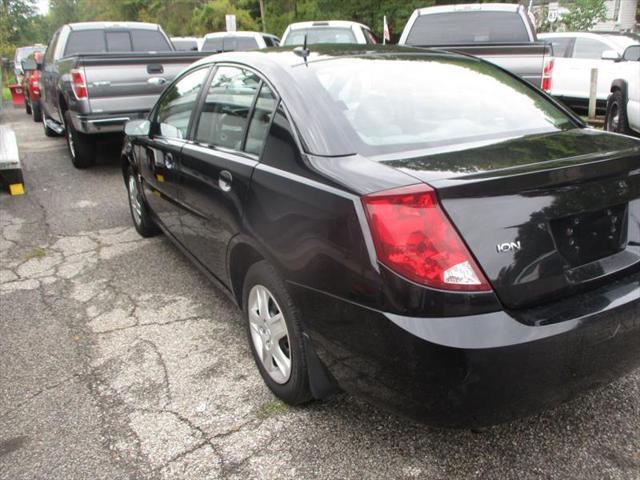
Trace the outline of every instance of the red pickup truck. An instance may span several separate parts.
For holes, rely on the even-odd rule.
[[[22,78],[22,87],[24,94],[24,101],[26,113],[33,116],[34,122],[40,122],[42,118],[40,103],[41,88],[40,81],[41,72],[37,69],[29,69],[24,67],[34,66],[29,64],[32,62],[25,62],[23,65],[24,76]],[[40,65],[42,63],[43,53],[42,51],[37,51],[30,54],[27,58],[34,61],[36,65]]]

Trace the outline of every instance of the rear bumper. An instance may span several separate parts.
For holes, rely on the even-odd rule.
[[[526,325],[505,311],[474,316],[442,318],[412,318],[375,311],[300,286],[291,286],[305,322],[304,326],[319,356],[341,387],[378,405],[434,425],[466,427],[494,424],[530,414],[569,399],[587,389],[606,384],[640,365],[640,273],[589,294],[587,309],[582,298],[574,297],[558,302],[555,308],[544,307],[546,312],[566,312],[574,302],[577,316],[544,326]],[[541,323],[553,322],[553,318],[548,318]]]
[[[109,114],[100,114],[96,113],[90,114],[80,114],[75,112],[71,112],[71,118],[76,130],[84,134],[114,133],[123,131],[125,123],[130,120],[137,119],[146,118],[149,111],[137,111],[135,112],[124,112]]]

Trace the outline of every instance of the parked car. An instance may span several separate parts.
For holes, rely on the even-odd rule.
[[[626,47],[640,44],[633,36],[579,32],[556,33],[539,34],[539,39],[552,43],[555,57],[552,75],[551,87],[547,90],[550,94],[559,99],[576,111],[583,113],[588,109],[592,68],[598,69],[597,97],[597,110],[601,113],[605,112],[607,98],[610,92],[610,87],[617,74],[618,69],[617,62],[621,59]]]
[[[416,9],[408,20],[398,44],[423,47],[435,47],[477,56],[496,64],[518,75],[538,87],[544,88],[552,66],[551,49],[549,45],[537,41],[535,27],[525,7],[515,4],[461,4]]]
[[[235,32],[216,32],[205,35],[203,44],[201,50],[208,52],[245,51],[256,49],[260,49],[279,46],[279,38],[273,35],[259,32],[241,31]]]
[[[22,67],[22,61],[28,57],[31,54],[35,52],[44,52],[46,46],[39,44],[27,46],[17,48],[15,52],[14,61],[14,73],[18,84],[22,83],[22,78],[24,74]]]
[[[78,168],[87,168],[95,162],[96,135],[121,132],[126,121],[133,118],[144,118],[147,114],[168,82],[182,69],[203,56],[197,52],[175,52],[169,39],[158,25],[138,22],[88,22],[64,25],[53,35],[43,60],[41,80],[41,102],[44,131],[47,136],[65,133],[73,165]]]
[[[163,93],[148,119],[127,123],[122,166],[135,227],[143,237],[163,231],[244,311],[250,348],[264,381],[278,397],[292,405],[328,395],[338,387],[383,406],[435,424],[460,426],[496,423],[568,399],[584,389],[610,381],[640,364],[640,140],[587,128],[578,118],[525,82],[481,59],[434,50],[367,46],[348,49],[326,46],[304,51],[261,51],[220,54],[201,60],[181,74]]]
[[[199,51],[199,39],[195,37],[171,37],[171,42],[174,47],[175,51]]]
[[[24,73],[22,81],[22,88],[24,95],[25,110],[28,115],[32,115],[34,122],[41,122],[40,91],[40,77],[41,73],[37,66],[42,65],[43,51],[36,51],[23,60],[21,66]]]
[[[306,36],[308,45],[315,44],[374,44],[378,42],[371,30],[368,26],[356,22],[331,20],[333,21],[314,21],[293,23],[288,26],[283,34],[281,42],[282,46],[300,46],[304,44]]]
[[[614,80],[611,85],[607,103],[605,123],[605,128],[610,131],[629,135],[633,134],[640,135],[640,44],[627,47],[622,56],[622,61],[618,62]]]

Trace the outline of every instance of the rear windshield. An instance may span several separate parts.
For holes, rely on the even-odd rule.
[[[307,44],[352,44],[357,42],[353,32],[351,28],[347,27],[337,28],[339,27],[311,27],[309,28],[291,30],[284,42],[282,46],[303,45],[305,35],[307,35]]]
[[[418,16],[406,39],[406,44],[415,46],[438,45],[448,45],[482,43],[517,42],[529,42],[529,36],[524,23],[519,14],[512,12],[501,12],[479,11],[475,12],[464,11],[458,12],[422,15]]]
[[[243,37],[228,36],[224,37],[215,37],[206,39],[202,47],[202,51],[211,51],[215,52],[228,51],[244,51],[257,49],[258,45],[256,39],[252,37]]]
[[[22,60],[26,58],[31,54],[35,52],[43,52],[45,48],[41,47],[23,47],[16,49],[15,62],[18,66]]]
[[[552,132],[571,128],[575,126],[566,115],[525,83],[488,64],[471,59],[456,57],[429,57],[424,60],[378,60],[370,58],[347,58],[309,64],[320,86],[318,101],[325,102],[332,106],[335,124],[344,126],[358,153],[371,154],[407,151],[537,133]]]
[[[173,39],[172,42],[177,51],[197,51],[198,49],[196,40],[187,40],[185,39],[181,40],[177,40]]]
[[[161,52],[172,51],[171,47],[162,33],[156,30],[135,29],[129,30],[110,30],[96,29],[94,30],[79,30],[70,32],[65,49],[65,56],[76,54],[89,53],[114,53],[137,52]]]

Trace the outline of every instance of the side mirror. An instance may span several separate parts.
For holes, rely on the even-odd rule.
[[[150,120],[142,119],[128,121],[125,125],[124,131],[127,136],[134,137],[138,137],[147,136],[150,134],[151,124]]]
[[[640,61],[640,45],[631,45],[625,49],[623,56],[623,60],[628,61]]]
[[[37,70],[38,66],[35,60],[31,58],[27,58],[27,59],[22,60],[21,64],[22,66],[22,70],[26,72],[26,71],[30,71]]]
[[[602,52],[601,59],[606,60],[610,60],[617,61],[621,60],[619,54],[614,50],[606,50]]]

